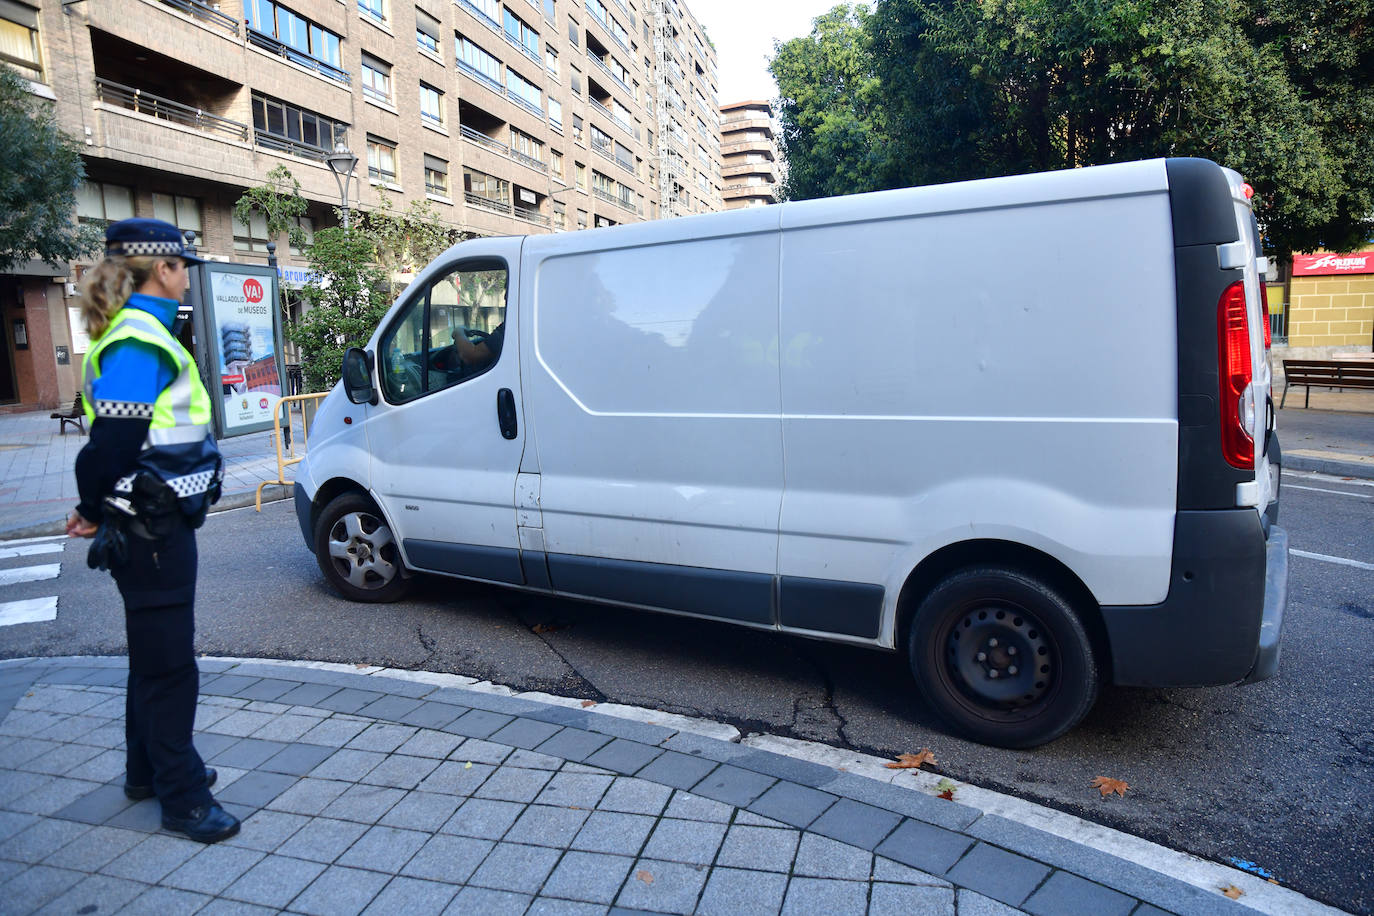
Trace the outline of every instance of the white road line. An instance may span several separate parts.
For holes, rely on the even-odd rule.
[[[1293,489],[1317,492],[1329,493],[1357,498],[1374,499],[1374,494],[1370,494],[1352,493],[1344,491],[1324,488],[1303,486],[1295,484],[1285,484],[1282,489]]]
[[[0,626],[8,626],[24,623],[50,621],[56,619],[58,598],[54,596],[4,603],[0,604]]]
[[[0,544],[9,547],[38,543],[42,543],[60,540],[67,540],[68,536],[64,534],[59,535],[9,540],[1,540]]]
[[[1346,477],[1315,472],[1296,471],[1284,468],[1283,475],[1285,479],[1291,477],[1301,479],[1334,483],[1351,486],[1374,487],[1374,480],[1359,478]]]
[[[57,578],[60,572],[60,564],[46,564],[37,566],[22,567],[0,570],[0,587],[19,583],[39,581]]]
[[[19,557],[63,552],[64,544],[46,544],[32,544],[16,547],[10,547],[0,548],[0,559],[11,559]]]
[[[1341,565],[1345,565],[1366,570],[1374,571],[1374,563],[1370,563],[1325,555],[1290,548],[1290,554],[1298,556]]]

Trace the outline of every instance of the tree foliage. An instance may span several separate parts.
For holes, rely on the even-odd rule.
[[[283,232],[287,233],[290,244],[301,249],[307,244],[307,236],[297,220],[307,212],[308,203],[300,193],[301,185],[287,167],[279,164],[269,171],[264,184],[250,188],[236,201],[232,217],[251,234],[251,218],[256,212],[263,215],[269,240],[275,241]]]
[[[779,46],[772,68],[781,92],[782,141],[791,173],[783,194],[798,198],[1168,156],[1204,156],[1241,171],[1259,192],[1257,210],[1271,246],[1281,252],[1353,245],[1369,237],[1374,213],[1374,30],[1368,29],[1372,0],[1199,0],[878,0],[872,14],[843,4],[816,20],[811,34]]]
[[[59,263],[86,256],[100,244],[103,235],[97,226],[81,226],[74,218],[77,190],[86,178],[79,146],[58,129],[50,111],[33,99],[25,80],[8,67],[0,63],[0,150],[6,151],[0,158],[0,272],[30,259]]]

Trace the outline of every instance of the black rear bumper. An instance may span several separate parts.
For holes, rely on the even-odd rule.
[[[1108,606],[1101,609],[1109,640],[1114,684],[1137,686],[1202,686],[1254,681],[1273,676],[1278,666],[1282,620],[1287,598],[1288,560],[1286,531],[1270,524],[1267,540],[1259,513],[1253,509],[1178,512],[1176,519],[1170,592],[1163,603],[1150,606]]]

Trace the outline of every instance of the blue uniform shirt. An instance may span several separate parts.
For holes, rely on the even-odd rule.
[[[127,338],[111,344],[101,355],[100,364],[101,375],[92,383],[94,399],[152,405],[164,389],[174,380],[177,369],[161,349],[142,341]],[[170,331],[177,316],[178,303],[172,300],[134,293],[124,307],[138,309],[153,315]]]

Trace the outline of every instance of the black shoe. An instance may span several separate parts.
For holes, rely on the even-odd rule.
[[[162,814],[162,825],[164,829],[184,834],[191,839],[206,844],[213,843],[232,837],[240,831],[240,820],[227,812],[217,803],[213,803],[193,809],[187,817],[181,818]]]
[[[136,801],[152,798],[155,794],[154,788],[150,785],[133,785],[126,782],[124,786],[124,793],[127,799]],[[217,770],[206,766],[206,788],[212,787],[217,782]]]

